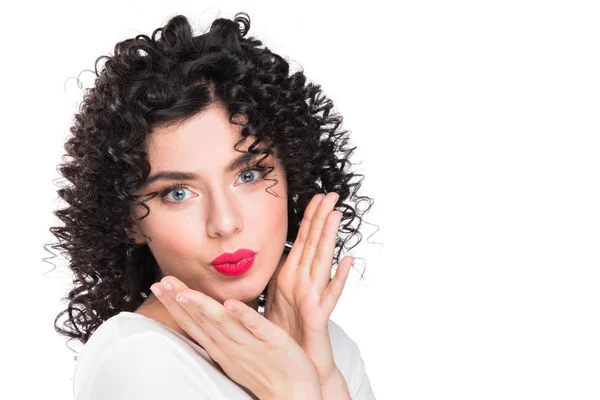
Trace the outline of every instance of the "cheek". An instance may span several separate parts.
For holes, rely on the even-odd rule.
[[[283,234],[284,236],[287,232],[287,200],[284,196],[276,197],[269,194],[263,201],[261,207],[260,218],[257,218],[255,222],[260,226],[262,226],[264,231],[270,236]]]
[[[186,213],[163,212],[153,209],[142,226],[144,231],[152,240],[150,246],[153,252],[159,253],[184,254],[188,253],[190,248],[198,247],[191,238],[198,237],[198,226],[191,223],[192,218],[186,217]]]

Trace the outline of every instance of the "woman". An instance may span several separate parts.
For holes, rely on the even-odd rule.
[[[329,317],[341,294],[354,258],[349,255],[339,260],[341,250],[358,231],[363,215],[370,209],[373,199],[356,195],[361,182],[349,183],[357,175],[346,170],[353,150],[347,148],[347,132],[338,130],[343,118],[329,113],[333,105],[300,71],[290,75],[288,63],[253,37],[245,38],[250,26],[248,14],[238,13],[233,20],[215,19],[209,32],[194,37],[188,20],[179,14],[149,37],[143,34],[116,44],[114,55],[107,59],[93,87],[86,93],[65,148],[72,160],[61,165],[59,172],[73,184],[58,193],[70,206],[55,213],[65,224],[50,229],[61,242],[53,247],[68,252],[75,279],[68,307],[54,320],[57,331],[85,344],[75,369],[73,388],[76,400],[135,398],[220,399],[370,399],[374,398],[359,348]],[[361,214],[344,200],[366,201],[369,205]],[[61,329],[56,323],[65,312],[70,316]],[[332,280],[331,272],[333,262],[339,265]]]

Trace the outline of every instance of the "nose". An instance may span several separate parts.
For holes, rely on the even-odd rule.
[[[237,200],[233,194],[226,191],[220,191],[217,193],[213,192],[211,196],[208,214],[206,231],[209,236],[213,238],[223,237],[227,237],[239,232],[243,229],[243,225],[241,212],[241,208]]]

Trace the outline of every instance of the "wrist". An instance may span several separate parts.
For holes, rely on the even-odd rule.
[[[263,397],[258,397],[262,400],[303,400],[307,399],[316,400],[324,400],[321,394],[321,386],[319,381],[315,379],[316,380],[308,382],[296,381],[284,386],[276,387]]]
[[[341,377],[343,380],[343,376],[340,371],[335,364],[332,368],[328,368],[327,370],[318,370],[318,372],[319,380],[321,384],[338,381]]]
[[[350,393],[346,381],[344,377],[339,370],[340,369],[335,368],[335,370],[330,373],[326,376],[323,376],[320,381],[321,383],[321,396],[323,400],[335,399],[336,400],[351,400]]]

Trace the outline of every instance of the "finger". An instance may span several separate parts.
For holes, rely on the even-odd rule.
[[[202,329],[208,333],[217,345],[229,350],[225,351],[229,353],[236,347],[232,344],[241,345],[249,342],[249,336],[252,334],[238,322],[234,321],[234,317],[218,302],[205,294],[188,288],[177,293],[175,300],[179,302],[193,321],[200,325]]]
[[[183,307],[183,305],[176,301],[175,297],[165,290],[165,288],[160,284],[155,284],[151,286],[153,292],[173,317],[178,325],[185,331],[201,346],[206,350],[213,359],[222,359],[222,353],[210,334],[199,325],[192,318]]]
[[[178,292],[189,288],[186,284],[177,278],[171,275],[168,275],[161,279],[161,285],[165,286],[166,285],[170,285],[170,291],[166,286],[165,288],[169,293],[174,294],[172,293],[177,294]]]
[[[161,285],[166,286],[171,286],[171,291],[166,287],[165,288],[172,298],[171,303],[181,308],[188,314],[190,318],[200,325],[203,330],[211,339],[218,346],[224,343],[220,340],[223,335],[239,344],[245,344],[251,342],[247,331],[240,322],[223,312],[223,306],[215,300],[201,292],[196,291],[188,287],[180,280],[173,276],[166,276],[161,281]],[[192,305],[189,303],[181,303],[176,299],[179,298],[186,298],[191,301],[195,301],[196,305]],[[186,315],[181,315],[180,318],[187,318]],[[192,296],[184,294],[190,292]],[[202,311],[206,309],[210,312]],[[182,325],[182,329],[187,330]],[[188,332],[192,337],[192,333]]]
[[[204,321],[208,321],[208,325],[203,327],[215,342],[219,346],[220,333],[239,344],[248,343],[248,332],[239,321],[224,311],[224,307],[217,301],[203,293],[192,289],[188,287],[180,280],[173,276],[166,276],[160,281],[166,290],[171,287],[170,294],[185,311],[194,319],[199,322]],[[186,298],[191,303],[180,303],[177,298]]]
[[[320,304],[325,313],[331,315],[342,293],[354,259],[352,256],[345,256],[340,262],[336,270],[336,273],[321,297]]]
[[[275,343],[282,339],[282,329],[261,315],[255,310],[240,301],[234,299],[232,300],[228,300],[224,303],[226,307],[229,306],[232,308],[231,313],[237,317],[247,330],[251,332],[255,338],[268,343]]]
[[[298,233],[291,250],[287,257],[286,262],[289,262],[293,265],[298,265],[300,262],[304,245],[309,233],[311,222],[318,207],[322,201],[326,196],[323,194],[316,194],[310,201],[305,210],[303,218],[299,227]]]
[[[333,259],[338,231],[340,222],[343,215],[340,211],[332,211],[327,218],[321,239],[319,243],[311,271],[311,276],[318,293],[321,295],[330,282],[331,278],[331,272],[333,264]]]
[[[318,209],[314,217],[311,221],[310,231],[304,247],[302,257],[298,268],[303,272],[307,274],[311,272],[313,262],[323,231],[323,227],[328,216],[334,208],[339,198],[338,194],[334,192],[328,193],[320,204]]]

